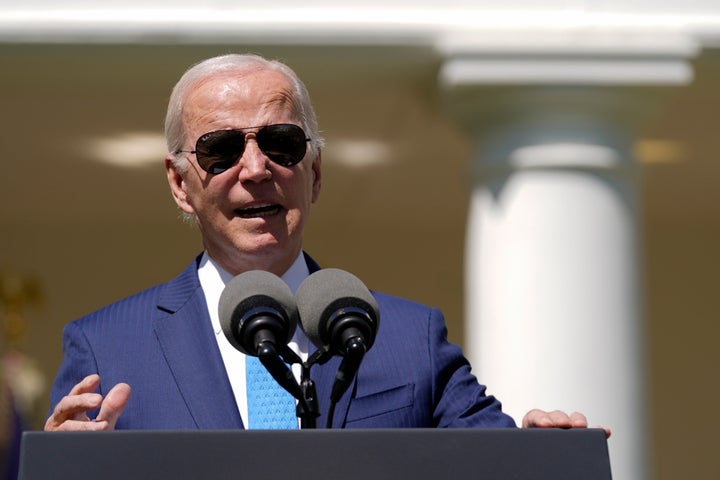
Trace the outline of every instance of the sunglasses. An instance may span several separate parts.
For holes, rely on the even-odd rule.
[[[255,138],[259,148],[270,160],[279,165],[286,167],[290,167],[300,162],[305,156],[308,141],[310,141],[301,127],[291,124],[272,124],[260,127],[249,127],[237,129],[218,130],[206,133],[200,136],[193,151],[178,150],[173,153],[186,153],[195,154],[199,165],[203,170],[211,174],[219,174],[231,168],[241,157],[245,149],[247,135],[244,131],[258,129],[255,133]]]

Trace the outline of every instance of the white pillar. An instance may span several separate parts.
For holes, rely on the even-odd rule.
[[[646,417],[647,413],[645,341],[642,315],[636,168],[628,152],[632,136],[657,105],[667,88],[689,84],[694,76],[689,60],[697,53],[697,44],[681,30],[586,29],[576,36],[568,30],[524,32],[511,30],[481,36],[458,32],[439,39],[438,48],[445,58],[438,74],[447,111],[473,132],[478,147],[472,162],[475,173],[468,221],[466,271],[466,351],[478,376],[518,422],[530,408],[578,410],[588,415],[590,423],[611,427],[614,433],[608,443],[614,480],[643,480],[648,477]]]
[[[479,378],[503,403],[504,409],[519,422],[529,409],[580,411],[587,415],[591,424],[610,426],[614,432],[609,444],[613,472],[615,480],[640,480],[645,478],[644,345],[640,297],[636,175],[623,138],[607,133],[603,125],[584,124],[524,125],[517,123],[478,141],[479,147],[474,160],[475,180],[472,192],[466,246],[466,338],[470,360]]]

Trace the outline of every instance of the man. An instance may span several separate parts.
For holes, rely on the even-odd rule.
[[[265,270],[282,277],[293,290],[311,273],[319,268],[302,250],[303,231],[312,205],[318,198],[322,184],[321,149],[323,145],[305,86],[287,66],[252,55],[230,55],[206,60],[187,71],[173,90],[166,119],[167,154],[165,163],[172,196],[183,214],[197,223],[206,250],[178,278],[118,302],[66,326],[64,333],[64,358],[51,393],[52,409],[45,430],[171,429],[205,429],[244,428],[248,423],[247,394],[242,367],[246,359],[218,333],[217,306],[224,284],[234,276],[250,270]],[[336,406],[333,427],[507,427],[516,425],[476,380],[458,347],[447,343],[444,321],[439,310],[374,292],[383,321],[373,348],[367,353],[353,385]],[[583,415],[533,410],[522,420],[525,427],[586,427]],[[323,425],[338,358],[312,370],[322,410],[318,424]],[[299,330],[290,346],[306,359],[310,343]]]

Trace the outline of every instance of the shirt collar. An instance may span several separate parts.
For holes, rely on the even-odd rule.
[[[309,270],[302,251],[301,250],[290,268],[280,277],[288,286],[293,294],[295,294],[300,285],[309,275]],[[216,272],[212,277],[218,279],[222,282],[222,289],[234,276],[222,268],[204,251],[199,267],[200,271],[207,269]],[[202,273],[200,276],[203,277]]]

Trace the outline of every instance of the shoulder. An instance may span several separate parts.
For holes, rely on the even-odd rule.
[[[377,301],[381,316],[388,315],[396,317],[400,317],[427,318],[433,316],[443,317],[441,313],[437,308],[426,305],[416,301],[375,291],[371,291],[372,295]]]
[[[377,338],[395,341],[401,338],[406,344],[427,345],[445,338],[447,329],[444,316],[439,309],[409,299],[372,291],[372,293],[378,304],[380,319]]]
[[[183,272],[171,280],[145,289],[104,306],[71,322],[72,326],[83,328],[99,322],[114,322],[121,319],[125,322],[146,318],[151,312],[160,311],[171,311],[187,300],[192,292],[200,288],[197,272],[196,262],[192,262]]]
[[[88,324],[99,319],[116,317],[119,315],[130,315],[134,312],[140,310],[145,310],[148,308],[152,308],[157,304],[157,300],[167,284],[165,283],[144,290],[131,295],[111,303],[100,308],[79,318],[72,323],[79,326]]]

